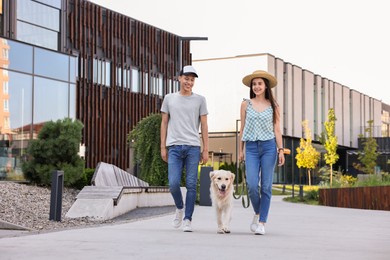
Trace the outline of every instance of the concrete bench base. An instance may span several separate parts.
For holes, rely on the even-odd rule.
[[[106,193],[102,192],[101,187],[91,186],[87,186],[83,188],[88,191],[81,191],[77,198],[76,202],[72,206],[65,216],[67,218],[73,218],[88,217],[97,220],[109,220],[126,213],[136,208],[143,207],[173,206],[174,202],[169,191],[146,192],[146,188],[129,189],[123,188],[118,196],[120,199],[115,198],[112,191]],[[183,199],[185,200],[185,195],[186,189],[182,188]],[[115,190],[120,190],[117,186]],[[96,192],[92,191],[96,188]]]

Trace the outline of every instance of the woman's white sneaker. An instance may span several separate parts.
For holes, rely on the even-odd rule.
[[[192,232],[191,221],[189,219],[185,219],[183,225],[183,231],[186,232]]]
[[[184,210],[182,209],[176,209],[175,216],[174,221],[173,219],[172,226],[175,228],[179,228],[181,226],[183,218]]]
[[[259,215],[257,215],[255,214],[252,221],[250,225],[250,230],[253,232],[255,232],[257,228],[259,219]]]
[[[258,223],[257,227],[255,231],[255,234],[258,235],[265,235],[265,227],[263,223]]]

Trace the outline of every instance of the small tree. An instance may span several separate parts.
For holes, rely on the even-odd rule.
[[[27,150],[28,160],[22,164],[22,169],[26,179],[36,184],[50,186],[52,173],[56,170],[64,170],[64,185],[69,187],[76,183],[84,174],[85,161],[78,156],[79,147],[82,137],[82,132],[83,124],[77,120],[73,121],[69,118],[66,118],[55,122],[51,121],[45,123],[38,135],[38,139],[31,141]]]
[[[154,186],[164,186],[168,185],[167,170],[167,164],[161,159],[160,142],[160,130],[162,117],[161,114],[152,114],[140,121],[128,136],[128,142],[134,141],[134,161],[140,165],[140,173],[139,178]]]
[[[364,149],[363,147],[363,152],[358,151],[358,160],[363,164],[354,164],[355,168],[364,172],[368,174],[372,174],[375,173],[376,159],[377,161],[378,154],[377,149],[378,145],[375,138],[374,139],[372,131],[373,125],[373,120],[368,120],[370,121],[367,121],[369,126],[365,129],[365,132],[368,133],[368,137],[364,139],[363,143]]]
[[[338,143],[337,136],[335,136],[335,121],[337,120],[335,116],[334,108],[330,108],[328,112],[328,117],[326,122],[324,122],[326,132],[325,135],[325,140],[324,146],[327,152],[324,154],[326,164],[328,164],[330,169],[330,186],[332,186],[333,166],[337,161],[339,157],[337,153],[337,149]]]
[[[306,168],[308,177],[309,186],[311,186],[311,169],[314,169],[317,165],[320,157],[320,153],[312,146],[311,131],[309,127],[308,126],[308,120],[304,120],[302,123],[304,129],[304,133],[306,140],[303,138],[300,139],[300,146],[296,149],[297,153],[296,157],[297,161],[297,166],[300,168]]]

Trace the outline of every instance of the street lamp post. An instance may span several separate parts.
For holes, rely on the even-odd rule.
[[[181,69],[183,65],[182,62],[182,42],[185,41],[203,40],[208,40],[208,37],[179,37],[180,41],[179,48],[179,69]]]

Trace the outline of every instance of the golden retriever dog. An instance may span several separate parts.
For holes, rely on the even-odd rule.
[[[222,234],[226,233],[230,233],[229,225],[230,225],[232,207],[234,187],[233,186],[235,175],[229,171],[223,170],[216,170],[211,172],[210,173],[211,184],[210,187],[210,195],[212,204],[216,211],[217,222],[218,228],[217,233]]]

